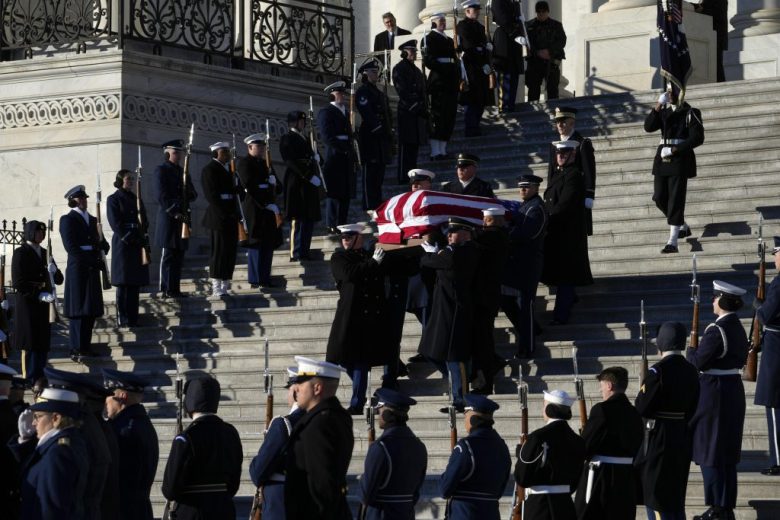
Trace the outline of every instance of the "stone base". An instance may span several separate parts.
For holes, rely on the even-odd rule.
[[[724,69],[727,80],[768,78],[780,76],[780,33],[761,35],[729,39],[729,50],[724,52]]]

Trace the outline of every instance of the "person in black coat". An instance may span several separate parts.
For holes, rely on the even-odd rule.
[[[569,320],[571,310],[577,298],[575,287],[593,284],[588,254],[586,222],[584,217],[585,207],[584,202],[585,196],[584,179],[576,163],[577,148],[579,143],[570,140],[555,143],[557,168],[556,174],[549,180],[544,194],[545,204],[549,217],[548,232],[545,240],[544,255],[544,267],[541,281],[549,286],[556,286],[556,300],[551,325],[566,324]]]
[[[457,181],[451,181],[446,183],[442,186],[440,191],[450,193],[466,195],[471,195],[489,198],[496,198],[494,194],[490,183],[481,179],[476,176],[480,160],[478,156],[467,153],[459,153],[457,160]]]
[[[140,202],[140,219],[138,209],[139,203],[134,190],[136,185],[133,172],[123,169],[118,172],[114,185],[118,190],[107,198],[107,218],[113,233],[112,239],[111,280],[116,289],[117,323],[119,327],[134,327],[138,325],[140,287],[149,284],[149,268],[141,261],[148,224],[145,208]]]
[[[429,116],[426,109],[425,96],[425,78],[422,72],[415,64],[417,53],[417,40],[410,40],[400,45],[401,59],[393,69],[392,74],[393,83],[399,96],[397,132],[399,143],[399,154],[397,174],[397,184],[404,184],[407,180],[408,171],[417,167],[417,161],[420,144],[425,143],[427,139],[426,120]]]
[[[303,133],[308,119],[304,111],[291,111],[287,117],[289,131],[280,138],[279,150],[286,167],[283,183],[284,187],[284,212],[286,219],[290,221],[290,261],[311,260],[310,250],[314,224],[321,220],[320,203],[320,190],[324,191],[321,178],[318,173],[319,153],[315,154],[307,137]]]
[[[421,487],[425,479],[427,464],[427,450],[423,443],[407,425],[409,409],[416,404],[415,400],[391,389],[379,388],[374,395],[378,426],[384,433],[368,447],[364,463],[364,472],[360,480],[360,498],[365,520],[377,520],[388,518],[403,520],[413,520],[415,516],[415,506],[419,499]]]
[[[350,200],[354,195],[356,181],[353,160],[353,131],[350,121],[350,114],[346,101],[346,83],[342,80],[328,86],[323,90],[330,96],[330,103],[320,110],[317,115],[317,124],[321,138],[326,148],[323,168],[324,184],[326,188],[325,215],[325,224],[330,234],[338,234],[337,226],[346,224],[348,216]]]
[[[347,500],[347,486],[346,477],[354,445],[352,418],[342,406],[336,396],[340,374],[345,370],[331,363],[313,360],[300,356],[295,356],[298,367],[297,390],[297,403],[307,412],[296,424],[290,436],[287,454],[285,493],[286,520],[309,520],[315,518],[334,520],[352,520],[352,515]]]
[[[193,420],[173,441],[163,477],[162,492],[167,499],[176,503],[176,519],[189,520],[235,518],[236,514],[233,499],[240,485],[243,454],[241,441],[236,428],[221,419],[217,414],[221,391],[219,382],[210,375],[187,381],[184,404],[185,411]]]
[[[695,12],[713,17],[712,18],[712,28],[716,34],[716,76],[717,82],[726,82],[723,60],[723,52],[728,49],[728,37],[729,29],[728,0],[702,0],[702,2],[694,5]]]
[[[447,145],[454,130],[458,99],[460,72],[453,41],[446,33],[446,14],[438,13],[431,16],[432,30],[425,35],[421,42],[423,64],[429,71],[428,75],[426,92],[429,97],[430,125],[430,134],[431,160],[443,160],[449,158],[447,151]]]
[[[524,72],[523,46],[515,40],[524,36],[523,19],[521,8],[521,3],[513,0],[495,0],[491,2],[492,19],[497,26],[493,34],[493,41],[492,62],[497,74],[497,81],[499,89],[499,111],[503,113],[514,112],[520,73]]]
[[[281,211],[275,203],[277,193],[281,187],[274,171],[269,169],[265,160],[268,136],[264,134],[253,134],[244,139],[249,154],[239,160],[236,168],[242,187],[247,191],[242,206],[248,229],[247,258],[248,266],[248,281],[253,288],[272,286],[271,277],[273,251],[283,243],[282,231],[276,224],[281,222]]]
[[[489,87],[489,75],[491,71],[489,58],[492,45],[487,39],[484,26],[479,22],[480,8],[479,2],[475,0],[462,2],[465,18],[457,23],[456,30],[458,38],[458,46],[468,80],[468,88],[460,92],[459,103],[464,106],[465,137],[481,136],[480,123],[485,106],[492,106],[494,102],[494,92]]]
[[[737,499],[737,465],[741,458],[743,428],[746,408],[744,387],[741,377],[741,370],[747,360],[748,338],[736,312],[744,305],[741,298],[746,290],[716,279],[713,283],[713,313],[719,317],[706,328],[697,348],[687,348],[687,358],[699,371],[700,396],[696,412],[690,423],[693,430],[693,461],[700,466],[704,483],[705,504],[711,507],[700,517],[704,520],[732,518]]]
[[[41,246],[46,234],[46,224],[32,220],[26,223],[24,231],[24,243],[14,251],[12,262],[12,280],[15,293],[15,311],[13,323],[13,338],[16,349],[21,351],[24,358],[22,376],[31,386],[34,381],[43,376],[43,368],[47,364],[50,347],[51,326],[49,319],[50,302],[55,301],[52,291],[51,278],[58,286],[63,283],[64,277],[45,248]]]
[[[704,129],[700,111],[685,103],[678,105],[675,92],[669,91],[661,94],[656,104],[646,117],[644,127],[646,132],[661,131],[661,141],[658,146],[653,164],[654,187],[652,198],[658,208],[664,215],[670,228],[669,240],[660,253],[678,253],[678,239],[691,236],[691,229],[685,222],[684,214],[688,179],[696,177],[696,161],[694,149],[704,142]]]
[[[507,261],[503,271],[500,306],[515,329],[516,357],[527,357],[535,351],[535,328],[537,328],[533,308],[539,282],[544,264],[544,248],[548,219],[544,201],[538,194],[541,178],[527,173],[518,179],[521,203],[518,213],[513,214],[509,234],[509,251]]]
[[[0,466],[2,470],[0,474],[0,509],[8,520],[14,520],[18,519],[19,501],[19,468],[18,463],[10,449],[7,448],[9,441],[17,437],[18,427],[18,417],[14,410],[10,395],[12,384],[12,378],[17,375],[15,370],[4,364],[0,364]]]
[[[150,498],[152,485],[155,478],[159,457],[158,436],[142,403],[144,388],[149,384],[142,378],[132,373],[103,369],[104,386],[113,393],[105,398],[105,412],[108,422],[116,434],[119,449],[120,501],[120,520],[153,520],[153,515]]]
[[[575,504],[579,520],[594,519],[621,520],[634,517],[636,513],[637,495],[637,484],[633,462],[642,442],[644,431],[642,417],[624,394],[628,384],[628,371],[622,367],[607,367],[597,376],[603,400],[592,407],[582,435],[585,445],[586,463],[577,490]]]
[[[546,100],[559,99],[559,85],[561,73],[561,62],[565,57],[564,49],[567,40],[563,25],[558,21],[550,18],[550,9],[547,1],[538,1],[535,5],[536,18],[526,23],[527,32],[532,53],[527,59],[527,68],[525,72],[525,83],[528,89],[528,101],[538,101],[540,98],[542,81],[546,82]]]
[[[649,517],[670,520],[685,520],[685,500],[691,460],[691,433],[689,422],[696,410],[699,398],[698,370],[682,356],[688,337],[686,327],[680,322],[665,322],[659,328],[655,342],[662,359],[651,367],[643,381],[635,402],[636,409],[644,419],[645,433],[643,444],[635,459],[635,464],[641,484],[642,497]]]
[[[382,193],[382,185],[385,174],[385,166],[389,159],[392,122],[387,120],[390,114],[387,96],[376,87],[379,76],[380,63],[374,58],[365,63],[358,69],[361,85],[356,92],[355,105],[361,116],[361,123],[358,129],[358,136],[361,157],[363,164],[363,210],[372,210],[379,206],[383,200]]]
[[[395,49],[396,41],[397,36],[409,35],[410,31],[397,26],[396,19],[392,12],[387,12],[382,15],[383,25],[385,26],[386,30],[375,35],[373,46],[373,51],[380,53],[385,50],[391,50]],[[379,58],[383,58],[382,54],[378,54]]]
[[[101,278],[101,271],[106,269],[100,250],[107,254],[110,249],[108,243],[98,234],[97,219],[87,212],[87,196],[83,184],[70,189],[65,197],[71,210],[60,218],[59,229],[64,248],[68,254],[63,313],[69,320],[69,343],[72,357],[96,355],[90,346],[93,327],[96,319],[104,314]]]
[[[514,473],[516,484],[525,488],[524,518],[533,519],[575,520],[577,516],[571,494],[575,488],[582,471],[585,455],[585,441],[571,429],[567,422],[571,417],[571,406],[574,401],[565,391],[553,390],[549,392],[545,391],[542,413],[547,425],[530,433],[523,444],[517,446],[516,452],[518,459]]]

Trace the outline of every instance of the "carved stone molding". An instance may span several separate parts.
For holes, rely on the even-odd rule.
[[[4,130],[55,125],[98,121],[116,119],[120,118],[120,99],[118,94],[96,94],[94,95],[59,98],[20,102],[12,102],[0,103],[0,129]]]

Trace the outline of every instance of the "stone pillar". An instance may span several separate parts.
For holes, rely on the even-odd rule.
[[[738,0],[736,14],[730,21],[734,29],[729,35],[728,49],[724,54],[724,66],[727,80],[744,79],[753,79],[778,76],[780,72],[780,0]]]

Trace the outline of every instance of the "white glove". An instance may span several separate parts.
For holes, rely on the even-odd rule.
[[[384,258],[386,253],[385,252],[382,248],[376,248],[374,251],[373,255],[373,259],[378,263],[376,264],[381,264]]]
[[[516,43],[522,46],[527,46],[527,42],[524,36],[519,36],[514,39],[514,40]]]
[[[265,210],[266,209],[275,213],[275,214],[279,214],[280,212],[279,208],[277,205],[273,204],[269,204],[265,206]]]
[[[2,342],[6,341],[7,337],[7,336],[0,328],[0,342]]]
[[[586,198],[585,201],[585,207],[588,209],[592,209],[594,205],[594,199],[590,198]]]
[[[33,412],[27,407],[20,415],[17,422],[20,443],[21,442],[34,438],[36,435],[36,430],[33,425]]]
[[[315,153],[314,156],[314,160],[318,163],[322,162],[321,161],[321,157],[319,153]]]
[[[39,302],[51,303],[54,301],[54,297],[51,293],[47,292],[41,292],[38,297]]]
[[[660,95],[658,99],[658,103],[661,105],[665,105],[669,103],[670,101],[670,95],[668,91],[665,91]]]
[[[48,265],[48,272],[51,274],[56,274],[57,270],[57,268],[56,264],[53,263],[55,262],[50,262]]]
[[[493,48],[493,44],[491,42],[487,42],[486,45],[487,50],[490,52],[492,52],[494,47]]]
[[[316,187],[322,186],[321,185],[322,183],[319,177],[315,175],[313,175],[308,181]]]
[[[2,310],[7,310],[10,308],[10,304],[7,299],[6,299],[1,302],[0,303],[0,308],[2,308]]]
[[[661,151],[661,158],[664,159],[669,157],[672,156],[672,151],[671,147],[663,147]]]
[[[277,182],[275,175],[271,174],[269,176],[268,183],[275,186]]]
[[[424,240],[421,244],[421,245],[425,252],[430,253],[437,253],[439,249],[437,244],[431,244],[425,241]]]

